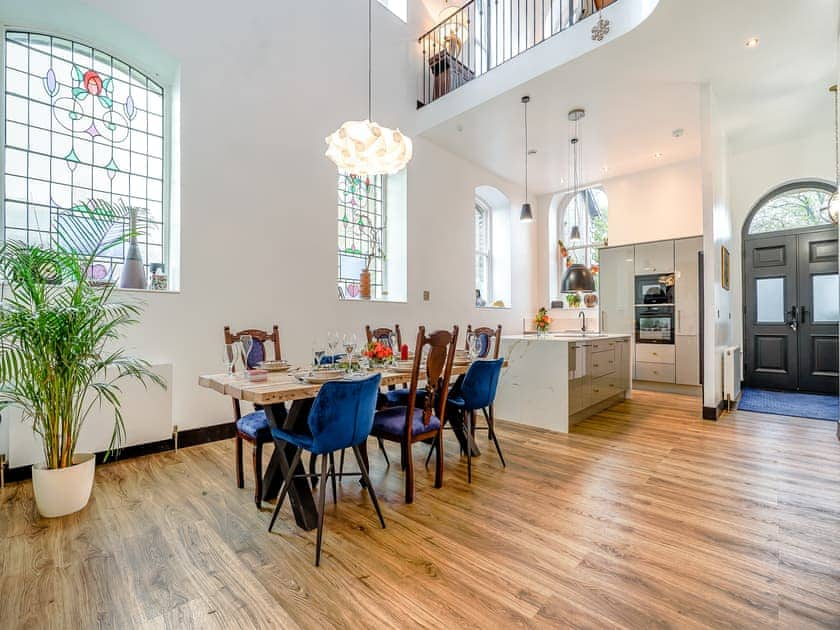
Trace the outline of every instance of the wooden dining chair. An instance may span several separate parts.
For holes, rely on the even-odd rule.
[[[412,444],[432,439],[437,445],[436,451],[435,488],[441,488],[443,481],[442,419],[445,410],[458,334],[458,326],[454,326],[452,331],[439,330],[427,336],[423,325],[418,330],[407,405],[391,407],[376,411],[371,435],[401,444],[405,474],[405,503],[412,503],[415,495],[415,485]],[[417,398],[418,386],[421,379],[425,380],[425,395]],[[426,353],[425,366],[421,364]]]
[[[255,482],[255,491],[254,498],[257,508],[261,508],[262,498],[262,451],[265,444],[273,442],[265,412],[256,404],[254,411],[243,416],[239,399],[233,398],[234,421],[236,425],[235,450],[235,471],[237,487],[244,488],[243,453],[243,440],[252,444],[252,458]],[[228,325],[224,327],[225,344],[238,342],[245,335],[250,335],[254,341],[247,360],[247,368],[253,368],[266,359],[266,342],[272,342],[274,359],[279,361],[282,357],[280,344],[279,327],[274,325],[271,333],[257,329],[246,329],[233,333]]]
[[[490,352],[492,346],[493,359],[497,359],[499,355],[501,337],[502,333],[502,326],[498,325],[496,329],[488,327],[477,327],[473,329],[472,325],[468,325],[465,339],[466,349],[469,350],[469,341],[471,333],[475,335],[480,339],[480,351],[477,358],[483,359],[490,358]]]
[[[375,340],[391,345],[391,334],[395,334],[397,338],[397,348],[392,348],[392,351],[397,354],[402,346],[402,338],[399,324],[395,324],[393,329],[385,327],[380,327],[373,329],[368,325],[364,326],[368,345]]]

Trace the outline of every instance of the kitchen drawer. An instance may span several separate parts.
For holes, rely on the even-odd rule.
[[[617,383],[614,375],[606,375],[597,378],[593,378],[591,382],[590,405],[594,405],[598,403],[622,392]]]
[[[637,343],[635,347],[635,358],[636,362],[660,363],[675,364],[675,349],[674,345],[662,344],[645,344]]]
[[[592,352],[599,352],[607,350],[614,349],[619,340],[610,339],[608,340],[600,340],[591,342]]]
[[[612,349],[595,352],[591,355],[591,377],[596,378],[608,374],[614,373],[616,369],[616,353],[614,348]]]
[[[666,383],[675,383],[675,364],[653,363],[637,362],[635,366],[635,378],[639,380],[654,381]]]

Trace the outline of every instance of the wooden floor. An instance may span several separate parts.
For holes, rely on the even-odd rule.
[[[0,495],[0,628],[185,627],[515,627],[752,627],[769,628],[840,627],[840,448],[833,423],[736,412],[715,423],[700,420],[698,399],[638,391],[633,399],[579,425],[570,436],[504,423],[498,431],[509,462],[504,471],[490,449],[477,460],[472,486],[465,483],[465,466],[448,435],[445,487],[435,491],[431,474],[421,474],[415,505],[402,504],[401,473],[372,448],[372,476],[380,495],[388,528],[380,530],[367,498],[353,479],[344,481],[338,507],[328,509],[322,568],[313,568],[314,534],[293,527],[287,507],[273,534],[265,531],[271,513],[253,508],[251,478],[245,491],[234,488],[232,442],[221,442],[99,467],[92,502],[83,512],[57,521],[37,518],[29,482],[11,484]],[[419,470],[425,450],[416,449]]]

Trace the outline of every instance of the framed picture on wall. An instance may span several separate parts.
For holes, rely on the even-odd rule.
[[[730,290],[730,253],[726,247],[722,245],[721,252],[721,284],[723,289]]]

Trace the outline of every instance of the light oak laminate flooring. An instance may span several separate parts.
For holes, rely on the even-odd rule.
[[[242,491],[234,487],[232,440],[99,466],[92,501],[81,513],[60,519],[39,519],[29,481],[10,484],[0,494],[0,628],[422,627],[649,627],[840,628],[840,446],[832,423],[735,411],[714,422],[700,420],[699,399],[637,390],[634,397],[580,424],[568,436],[500,421],[498,432],[509,466],[503,470],[484,433],[479,438],[484,454],[474,461],[473,484],[467,485],[465,464],[451,435],[447,436],[444,489],[433,489],[433,473],[424,469],[425,448],[414,448],[419,481],[416,502],[405,506],[399,464],[389,468],[371,441],[372,475],[388,527],[380,529],[366,494],[351,477],[340,485],[338,507],[329,495],[322,567],[313,567],[315,534],[297,529],[286,506],[272,534],[266,531],[271,511],[254,509],[250,474]],[[392,462],[398,462],[397,448],[388,446]]]

